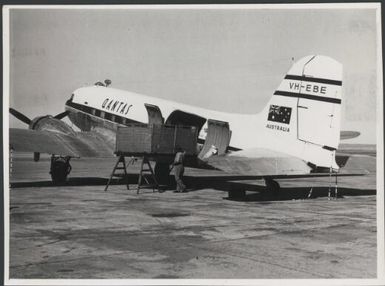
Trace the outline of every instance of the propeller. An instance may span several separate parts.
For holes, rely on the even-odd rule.
[[[9,109],[9,110],[11,114],[21,121],[27,124],[28,126],[31,122],[31,119],[30,119],[26,116],[23,114],[12,108]]]
[[[68,115],[69,112],[67,111],[65,111],[61,113],[56,115],[55,117],[54,115],[54,118],[59,119],[59,120],[64,118],[64,117]]]
[[[9,111],[11,114],[21,121],[29,125],[31,124],[32,120],[20,112],[12,108],[10,108]],[[53,118],[60,120],[66,116],[68,115],[68,111],[64,111],[64,112],[58,114]],[[34,152],[34,161],[39,161],[40,157],[40,153],[38,152]]]
[[[20,112],[12,108],[9,109],[9,110],[11,114],[21,121],[29,125],[32,121],[31,119],[30,119],[26,116]],[[62,119],[68,115],[68,111],[63,111],[65,112],[60,113],[53,117],[56,119]]]

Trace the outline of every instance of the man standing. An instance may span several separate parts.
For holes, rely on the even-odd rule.
[[[182,148],[178,147],[176,149],[176,153],[173,164],[174,166],[174,173],[176,184],[176,191],[174,192],[186,192],[186,187],[183,182],[182,180],[184,172],[184,160],[185,152]]]

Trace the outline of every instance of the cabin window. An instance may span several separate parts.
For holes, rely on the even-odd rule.
[[[95,110],[95,115],[99,117],[101,116],[101,111],[99,110]]]
[[[105,113],[105,117],[104,118],[108,120],[111,120],[112,119],[112,115],[109,113]]]
[[[121,124],[122,122],[122,117],[118,116],[115,117],[115,122]]]

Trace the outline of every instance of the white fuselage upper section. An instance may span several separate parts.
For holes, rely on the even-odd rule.
[[[255,142],[258,141],[253,135],[257,134],[257,114],[234,114],[216,111],[175,102],[159,98],[152,97],[109,87],[97,86],[78,88],[74,93],[72,100],[74,104],[112,114],[118,117],[126,118],[137,122],[148,123],[148,115],[144,104],[149,104],[159,106],[163,116],[166,120],[172,112],[177,110],[196,115],[209,119],[213,119],[228,122],[232,131],[231,146],[242,149],[255,146]],[[206,123],[200,134],[200,138],[204,139],[205,135]]]

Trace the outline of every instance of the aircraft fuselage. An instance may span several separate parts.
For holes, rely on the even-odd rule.
[[[66,101],[66,109],[69,113],[68,117],[81,131],[97,131],[113,135],[119,125],[123,126],[134,123],[147,123],[149,118],[144,104],[157,105],[160,109],[164,118],[167,120],[175,111],[180,111],[186,114],[202,117],[206,120],[211,119],[219,120],[229,122],[232,133],[231,145],[241,149],[248,147],[253,145],[250,138],[250,132],[242,132],[245,130],[255,130],[256,115],[232,114],[195,107],[158,98],[151,97],[108,87],[98,86],[94,86],[77,89],[74,93],[70,100]],[[200,131],[199,138],[204,140],[206,136],[206,122],[203,126],[199,126]]]

